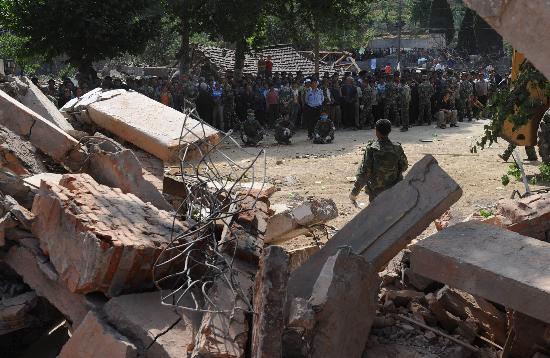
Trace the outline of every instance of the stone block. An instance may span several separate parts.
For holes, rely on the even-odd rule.
[[[160,292],[150,292],[137,294],[125,295],[113,298],[103,307],[106,315],[106,320],[120,332],[131,339],[137,345],[139,349],[147,351],[147,358],[175,358],[186,357],[193,349],[201,318],[199,313],[180,309],[162,304]],[[181,303],[183,305],[192,306],[192,302],[184,298]]]
[[[346,249],[342,249],[328,259],[315,282],[309,302],[315,313],[316,324],[311,333],[311,356],[323,358],[334,357],[361,357],[366,345],[370,329],[376,313],[375,297],[378,291],[378,276],[372,265],[362,257],[351,253]]]
[[[97,183],[87,174],[63,175],[59,184],[43,182],[34,202],[32,211],[37,216],[32,229],[33,234],[40,239],[41,248],[50,258],[53,265],[71,292],[79,293],[102,292],[110,296],[152,287],[152,268],[157,257],[168,244],[173,230],[175,236],[187,230],[185,225],[176,220],[175,225],[171,214],[144,203],[132,194],[124,194],[118,189],[114,189]],[[164,270],[177,269],[177,260],[162,269],[158,274],[163,274]]]
[[[550,312],[547,308],[547,303],[550,298],[550,283],[547,279],[550,275],[550,269],[546,262],[550,254],[550,244],[542,241],[531,238],[488,224],[470,222],[455,225],[415,244],[411,248],[411,269],[424,276],[478,296],[546,322],[550,323]]]
[[[0,301],[0,335],[3,335],[23,329],[35,323],[35,320],[33,316],[29,314],[29,311],[35,307],[37,302],[36,295],[34,292],[30,291],[11,298],[5,298]]]
[[[374,201],[347,224],[319,251],[300,267],[291,273],[289,284],[289,299],[296,297],[306,298],[310,296],[313,285],[312,277],[317,277],[327,259],[337,252],[339,248],[349,246],[355,254],[360,254],[373,264],[376,271],[380,271],[384,265],[394,257],[422,232],[437,218],[450,208],[462,195],[462,191],[458,184],[439,167],[437,162],[433,157],[428,155],[415,164],[403,180],[390,189],[384,192]]]
[[[69,340],[63,347],[58,358],[137,358],[138,354],[136,346],[125,337],[111,327],[101,318],[95,312],[90,311],[86,316],[81,324],[74,332]]]
[[[167,162],[177,162],[180,151],[189,143],[193,149],[195,144],[204,145],[204,143],[217,144],[220,139],[218,131],[208,125],[204,124],[204,133],[198,121],[186,117],[186,115],[136,92],[119,91],[110,98],[91,103],[87,107],[88,114],[92,122],[123,139]],[[187,160],[199,159],[200,152],[192,149]],[[187,130],[183,131],[183,138],[179,138],[185,123]],[[106,92],[101,95],[106,96],[110,92]]]
[[[254,303],[253,301],[254,315],[252,329],[252,357],[257,358],[261,358],[282,357],[282,340],[285,318],[283,313],[286,300],[286,292],[289,273],[289,258],[283,248],[275,246],[270,246],[265,250],[260,263],[260,267],[256,276],[254,292]]]
[[[72,293],[68,291],[64,284],[58,281],[53,281],[42,271],[38,265],[38,261],[34,254],[28,248],[13,246],[9,251],[5,258],[6,263],[23,278],[24,282],[36,292],[36,294],[45,298],[72,322],[73,327],[77,327],[87,314],[88,310],[88,305],[84,296]]]
[[[299,267],[305,262],[314,254],[320,250],[320,247],[317,245],[309,245],[309,246],[292,249],[288,251],[289,257],[289,263],[290,271],[293,271]]]
[[[5,127],[0,127],[0,167],[4,167],[7,168],[18,175],[30,175],[47,171],[44,163],[46,159],[29,141]]]
[[[278,242],[290,239],[304,233],[303,229],[316,224],[324,223],[330,220],[335,219],[338,215],[338,210],[335,203],[332,199],[326,199],[308,198],[307,200],[292,207],[269,218],[266,231],[266,243]]]
[[[22,81],[28,86],[28,88],[25,95],[20,97],[21,103],[63,131],[67,132],[74,129],[57,108],[35,84],[27,77],[23,77]]]

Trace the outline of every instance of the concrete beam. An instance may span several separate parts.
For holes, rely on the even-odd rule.
[[[542,241],[531,238],[491,225],[472,222],[466,222],[451,227],[415,244],[411,248],[411,266],[414,272],[497,303],[543,321],[550,323],[550,311],[547,306],[550,299],[550,267],[547,262],[550,257],[550,244]]]

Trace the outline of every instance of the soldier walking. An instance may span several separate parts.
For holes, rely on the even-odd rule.
[[[411,90],[409,84],[408,86],[408,81],[404,81],[401,85],[399,89],[399,96],[400,114],[402,127],[400,132],[404,132],[408,131],[409,125],[409,109],[411,98]]]
[[[408,167],[408,161],[400,143],[392,143],[388,137],[391,131],[391,122],[386,119],[381,119],[375,123],[377,141],[370,141],[367,146],[365,152],[362,162],[358,170],[355,183],[350,195],[350,199],[354,205],[360,192],[364,187],[366,193],[369,197],[371,203],[379,194],[393,186],[403,179],[403,173]]]
[[[473,94],[473,86],[469,79],[469,75],[466,73],[462,73],[462,79],[459,84],[459,102],[458,110],[459,108],[458,121],[463,123],[464,118],[468,118],[468,122],[472,121],[472,113],[471,98]]]

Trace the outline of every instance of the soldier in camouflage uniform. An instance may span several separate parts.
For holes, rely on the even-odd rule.
[[[247,119],[242,123],[241,134],[241,138],[245,146],[252,146],[254,147],[258,145],[260,141],[264,139],[264,130],[261,125],[255,118],[254,110],[250,109],[247,114]]]
[[[409,125],[409,109],[411,98],[411,90],[406,80],[399,86],[399,105],[401,113],[400,114],[402,127],[400,131],[404,132],[408,131]]]
[[[278,144],[283,144],[287,145],[291,144],[290,140],[293,134],[293,126],[288,114],[279,118],[275,125],[274,137]]]
[[[316,144],[324,144],[331,143],[334,139],[335,126],[331,119],[329,118],[327,113],[323,112],[320,117],[315,126],[314,131],[313,142]]]
[[[223,128],[227,130],[234,128],[236,123],[235,100],[235,96],[233,88],[231,84],[224,82],[223,85],[223,90],[224,96],[222,97],[223,109],[223,117],[224,124]]]
[[[280,115],[285,116],[290,113],[290,108],[293,103],[294,97],[292,89],[286,81],[285,82],[280,90],[279,95],[279,111]]]
[[[472,84],[469,79],[469,74],[463,73],[462,77],[462,81],[460,81],[459,86],[458,117],[458,122],[463,122],[464,118],[468,117],[468,121],[472,121],[472,113],[471,98],[473,94],[473,88]]]
[[[508,161],[516,147],[517,146],[511,143],[510,143],[507,148],[503,153],[498,155],[503,161],[508,162]],[[537,161],[538,159],[535,148],[534,146],[526,146],[525,149],[528,161]]]
[[[190,104],[195,105],[198,94],[197,88],[193,82],[193,81],[188,75],[184,75],[182,79],[182,82],[184,94],[184,108],[188,108]]]
[[[398,85],[399,87],[399,77],[396,76],[393,81],[389,75],[388,80],[386,84],[385,91],[384,119],[390,119],[390,109],[392,114],[393,124],[398,126],[400,123],[398,102],[399,92]]]
[[[431,124],[432,115],[431,110],[431,98],[434,94],[434,89],[432,85],[428,80],[427,76],[423,74],[422,78],[423,82],[418,86],[419,98],[419,115],[417,121],[417,125],[423,125],[424,123]]]
[[[403,172],[408,168],[408,161],[402,147],[399,143],[393,144],[388,137],[391,130],[391,122],[386,119],[381,119],[376,124],[376,132],[377,140],[369,142],[366,148],[363,160],[358,170],[355,183],[349,198],[354,204],[358,195],[363,188],[368,195],[371,202],[382,192],[390,188],[403,179]]]
[[[361,106],[362,109],[360,117],[360,127],[363,128],[367,127],[374,128],[374,122],[373,107],[375,99],[376,94],[375,90],[366,78],[362,85],[362,89]]]

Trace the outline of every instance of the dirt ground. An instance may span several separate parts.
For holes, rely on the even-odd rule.
[[[272,204],[281,203],[296,195],[332,198],[337,204],[340,216],[329,224],[339,229],[355,216],[360,210],[352,205],[348,198],[357,168],[362,158],[364,148],[367,142],[374,138],[374,130],[341,130],[336,132],[334,144],[319,145],[308,142],[305,131],[299,131],[292,141],[292,146],[278,146],[270,134],[264,141],[267,157],[267,180],[281,189],[272,198]],[[408,132],[402,133],[395,127],[389,138],[402,144],[409,161],[409,168],[425,155],[429,154],[434,155],[441,167],[459,183],[464,193],[461,199],[451,208],[452,222],[460,221],[478,210],[492,206],[499,198],[509,198],[515,188],[524,194],[523,185],[513,179],[507,187],[502,186],[501,178],[507,171],[510,164],[502,161],[497,155],[507,146],[507,142],[503,140],[489,148],[474,154],[470,153],[470,147],[482,135],[483,127],[489,121],[482,120],[469,123],[461,123],[459,128],[438,129],[433,126],[412,127]],[[527,174],[536,174],[539,162],[524,162]],[[357,200],[362,208],[368,205],[368,197],[362,193]],[[525,151],[519,147],[521,155],[525,158]],[[422,142],[422,140],[433,140],[433,142]],[[532,185],[532,189],[539,188]],[[429,234],[433,229],[424,234]]]

